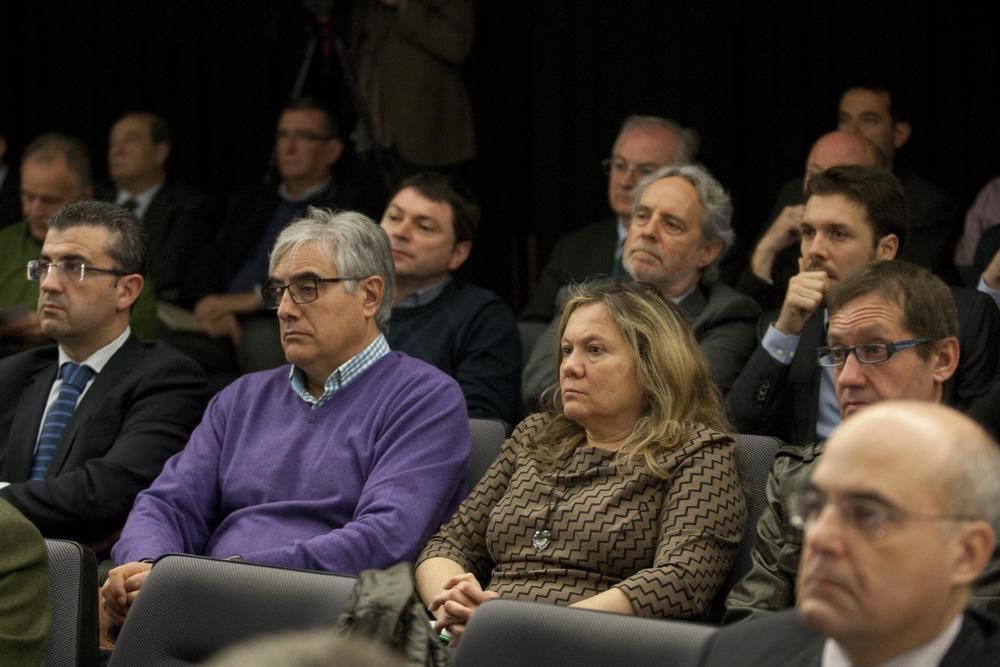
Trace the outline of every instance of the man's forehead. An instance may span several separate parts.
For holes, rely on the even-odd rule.
[[[124,134],[130,137],[151,137],[151,120],[145,116],[135,115],[128,115],[116,122],[112,129],[112,134]]]
[[[825,223],[834,223],[857,228],[871,229],[865,209],[862,205],[840,194],[814,194],[806,201],[803,214],[803,221],[815,226]]]
[[[828,330],[831,337],[843,337],[878,334],[907,335],[903,328],[903,311],[900,305],[876,293],[871,293],[857,297],[846,303],[830,316]]]
[[[311,275],[323,277],[336,277],[336,268],[320,246],[319,242],[311,241],[291,247],[280,256],[272,272],[272,277],[283,280],[305,275]]]
[[[399,191],[390,202],[389,206],[397,208],[411,215],[428,218],[444,223],[452,223],[453,213],[450,204],[445,201],[436,201],[428,197],[412,186]]]
[[[325,116],[322,111],[315,109],[290,109],[284,111],[279,118],[278,127],[291,127],[315,129],[319,131],[325,130]]]
[[[92,261],[106,257],[109,238],[109,231],[103,227],[94,225],[74,225],[66,228],[48,230],[42,249],[41,254],[50,259],[73,256],[88,259]]]
[[[839,107],[841,112],[851,112],[855,113],[874,112],[887,116],[889,115],[891,100],[888,91],[863,88],[853,88],[845,91],[841,98]]]
[[[680,140],[676,133],[665,127],[651,125],[629,128],[618,137],[613,147],[614,155],[636,163],[666,164],[677,159],[680,146]]]

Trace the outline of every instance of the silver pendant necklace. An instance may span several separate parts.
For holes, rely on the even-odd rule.
[[[559,489],[559,473],[556,473],[552,492],[546,514],[542,522],[542,527],[535,530],[532,536],[531,542],[532,546],[537,552],[541,552],[550,546],[552,539],[552,533],[551,529],[546,527],[549,523],[552,514],[554,509],[557,493]]]

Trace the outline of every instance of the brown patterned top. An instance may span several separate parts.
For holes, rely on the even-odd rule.
[[[745,503],[738,476],[735,444],[730,437],[704,427],[698,428],[689,442],[662,455],[669,479],[660,479],[638,467],[619,473],[614,464],[614,453],[587,446],[578,447],[559,469],[547,473],[525,445],[537,437],[545,416],[535,414],[522,422],[502,447],[500,455],[451,520],[426,544],[417,563],[435,556],[453,560],[501,596],[567,605],[617,586],[630,600],[637,616],[695,618],[706,616],[712,599],[731,567],[746,519]],[[532,545],[536,531],[548,529],[550,540],[537,539],[540,550]]]

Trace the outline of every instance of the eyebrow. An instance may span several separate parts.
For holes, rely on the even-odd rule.
[[[899,507],[883,495],[875,491],[867,490],[860,490],[858,491],[849,491],[842,494],[838,494],[838,498],[847,499],[855,501],[875,502],[891,508]],[[818,493],[829,498],[831,494],[811,483],[806,486],[807,490]]]
[[[79,261],[86,264],[91,262],[86,257],[78,254],[66,254],[59,257],[57,261],[63,261],[68,260],[75,261]],[[53,261],[51,255],[43,252],[40,255],[41,258],[49,261]]]
[[[288,284],[297,280],[314,278],[318,279],[322,277],[318,273],[311,271],[305,271],[292,274],[288,279]],[[271,274],[268,279],[277,283],[281,283],[282,280]]]

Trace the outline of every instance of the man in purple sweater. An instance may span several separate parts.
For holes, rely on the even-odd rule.
[[[183,552],[281,566],[353,574],[413,559],[427,538],[453,513],[464,494],[470,445],[465,399],[455,381],[428,364],[389,350],[384,334],[391,311],[395,272],[387,235],[361,214],[310,208],[305,217],[289,225],[276,240],[263,293],[265,304],[277,310],[282,344],[289,366],[244,376],[215,396],[185,449],[171,459],[151,487],[139,495],[111,557],[117,562],[101,592],[102,617],[120,624],[150,571],[152,560],[166,553]]]

